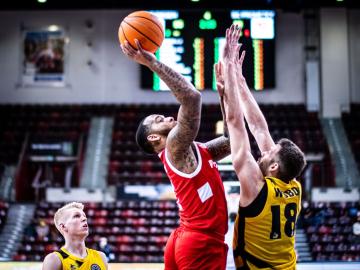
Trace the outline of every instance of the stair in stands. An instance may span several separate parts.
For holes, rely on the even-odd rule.
[[[113,118],[109,117],[96,117],[91,120],[91,124],[87,144],[87,149],[85,157],[84,169],[82,175],[80,183],[80,187],[89,189],[90,190],[101,189],[105,189],[107,185],[107,178],[109,158],[110,146],[112,137]]]
[[[4,173],[1,177],[0,184],[0,199],[1,199],[5,201],[10,201],[14,199],[14,188],[13,190],[15,179],[16,167],[13,165],[5,165]]]
[[[297,261],[300,262],[305,262],[312,261],[312,257],[310,251],[309,246],[306,235],[304,231],[304,229],[299,229],[299,227],[296,231],[295,242],[295,248],[297,252]]]
[[[336,186],[343,187],[351,189],[360,185],[359,174],[357,167],[356,162],[352,153],[351,148],[346,135],[342,122],[340,118],[323,118],[321,122],[330,148],[331,153],[335,162],[336,174]]]
[[[8,213],[6,222],[0,236],[0,252],[1,256],[0,260],[11,260],[13,255],[16,253],[17,249],[21,243],[22,238],[24,229],[31,221],[33,217],[35,209],[35,205],[29,204],[11,204]]]

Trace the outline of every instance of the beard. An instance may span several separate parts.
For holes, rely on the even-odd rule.
[[[156,133],[162,136],[167,137],[170,132],[174,127],[175,126],[165,126],[167,127],[163,127],[163,128],[156,131],[153,131]]]
[[[268,166],[269,165],[267,161],[262,159],[259,159],[257,163],[258,163],[260,169],[264,177],[265,175],[266,177]]]
[[[171,130],[171,128],[165,128],[167,129],[160,130],[157,132],[159,135],[167,137],[169,133]]]

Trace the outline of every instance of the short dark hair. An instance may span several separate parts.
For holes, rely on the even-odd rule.
[[[301,150],[295,143],[288,139],[282,138],[277,142],[281,147],[278,153],[279,163],[279,167],[278,178],[286,182],[291,180],[299,176],[305,167],[306,165],[306,161],[304,153]]]
[[[144,124],[144,120],[147,118],[144,118],[139,124],[139,125],[136,132],[136,142],[138,146],[139,146],[141,150],[148,154],[155,154],[154,149],[151,143],[148,141],[147,136],[148,136],[150,131],[150,127],[149,126]]]

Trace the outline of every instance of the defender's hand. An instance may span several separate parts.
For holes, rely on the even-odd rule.
[[[224,80],[222,64],[223,63],[219,62],[214,65],[216,81],[216,85],[219,96],[222,97],[224,94],[225,87],[224,86]]]
[[[238,57],[240,48],[241,48],[241,44],[238,43],[241,33],[241,29],[238,25],[232,24],[231,27],[226,30],[226,41],[223,52],[223,58],[225,63],[231,62],[235,63],[235,62]]]
[[[240,59],[238,56],[235,62],[236,66],[236,70],[237,76],[240,82],[245,79],[242,72],[243,67],[243,63],[245,55],[245,50],[243,50],[241,54]]]

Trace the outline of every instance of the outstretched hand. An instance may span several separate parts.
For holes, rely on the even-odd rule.
[[[232,24],[231,27],[226,30],[226,42],[223,51],[223,59],[225,63],[230,62],[231,62],[235,63],[238,58],[240,47],[241,49],[241,44],[238,43],[241,33],[241,29],[238,25]]]
[[[243,63],[245,55],[245,50],[243,50],[240,57],[239,58],[239,54],[242,44],[238,43],[241,33],[241,28],[238,26],[233,24],[231,27],[226,30],[226,44],[225,44],[223,57],[225,62],[234,62],[236,66],[236,70],[237,76],[239,80],[243,80],[244,79],[242,71]]]
[[[135,44],[136,42],[137,49],[135,49],[130,45],[128,41],[125,41],[121,46],[123,53],[131,59],[143,65],[148,66],[157,59],[156,58],[153,53],[151,53],[147,51],[142,48],[140,43],[136,38],[135,40]]]
[[[243,50],[241,54],[240,59],[237,55],[235,63],[236,65],[236,71],[238,79],[243,80],[241,79],[245,79],[244,78],[242,71],[243,63],[245,55],[245,50]]]

